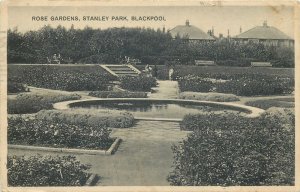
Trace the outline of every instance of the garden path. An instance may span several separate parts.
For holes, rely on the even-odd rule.
[[[154,93],[151,93],[149,96],[149,98],[161,98],[176,99],[178,95],[179,90],[178,87],[178,82],[176,81],[165,80],[163,81],[158,81],[158,87],[151,88],[154,90]]]
[[[90,172],[96,173],[102,178],[96,185],[107,186],[139,186],[143,185],[148,186],[160,186],[169,185],[166,179],[169,173],[172,169],[173,155],[171,148],[172,144],[176,144],[188,135],[188,131],[180,131],[179,123],[175,122],[155,121],[137,121],[133,127],[126,129],[113,129],[112,136],[117,136],[122,138],[123,140],[115,154],[111,156],[91,155],[75,155],[82,163],[91,164]],[[42,154],[61,155],[66,155],[66,154],[50,152],[36,151],[28,151],[12,149],[9,149],[9,155],[33,155],[38,153]]]

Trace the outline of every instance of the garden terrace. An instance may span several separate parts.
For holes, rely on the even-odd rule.
[[[111,81],[118,80],[114,76],[108,73],[102,68],[98,65],[83,65],[65,64],[57,65],[35,64],[34,65],[28,64],[15,64],[11,65],[8,65],[8,82],[23,83],[31,86],[43,88],[62,90],[71,91],[76,91],[87,90],[91,91],[96,90],[106,90],[108,85]]]

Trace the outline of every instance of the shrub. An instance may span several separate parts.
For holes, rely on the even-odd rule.
[[[144,91],[148,92],[151,91],[151,88],[156,86],[156,79],[152,77],[149,77],[142,75],[138,76],[124,76],[120,78],[121,83],[121,87],[130,91]]]
[[[72,94],[52,93],[48,92],[46,93],[26,93],[18,94],[16,98],[17,99],[8,99],[8,113],[11,114],[35,113],[43,109],[51,109],[53,103],[70,100],[76,100],[82,98],[78,95],[76,94]]]
[[[56,157],[48,155],[46,156],[37,155],[35,156],[26,157],[22,156],[8,156],[7,166],[8,176],[8,185],[16,187],[21,186],[80,186],[84,185],[89,175],[86,171],[91,167],[85,164],[81,164],[76,158],[75,156],[56,156]]]
[[[39,120],[33,117],[25,118],[19,115],[8,118],[8,144],[34,145],[43,146],[57,147],[78,148],[101,149],[108,149],[114,140],[110,136],[110,130],[104,127],[94,127],[78,123],[77,124],[73,124],[62,122],[54,122],[42,120]]]
[[[147,93],[145,92],[138,92],[120,91],[92,91],[94,92],[90,92],[89,95],[90,96],[102,98],[147,98]]]
[[[7,85],[8,93],[12,93],[27,92],[28,90],[28,89],[26,85],[21,83],[11,82],[13,81],[8,81]]]
[[[134,122],[134,118],[132,114],[126,112],[110,111],[104,110],[106,111],[87,109],[71,109],[69,110],[65,110],[61,111],[57,110],[44,110],[37,113],[37,118],[41,120],[52,121],[58,122],[62,121],[66,123],[77,124],[86,125],[84,126],[102,127],[125,128],[130,127],[132,126]]]
[[[214,93],[207,93],[189,92],[183,92],[179,94],[179,99],[195,100],[210,101],[224,102],[239,101],[239,98],[236,96],[232,94]]]
[[[254,186],[263,185],[294,185],[295,163],[295,115],[293,110],[289,109],[276,109],[274,108],[267,111],[260,117],[254,119],[230,116],[225,117],[213,116],[210,117],[198,115],[193,116],[193,120],[189,122],[186,118],[186,123],[190,123],[187,128],[194,131],[188,138],[178,145],[172,147],[174,155],[174,169],[168,177],[168,181],[173,185],[210,185],[219,185],[223,186],[244,185]],[[285,118],[281,118],[282,114]]]

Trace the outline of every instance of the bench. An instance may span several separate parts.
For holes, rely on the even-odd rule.
[[[269,62],[251,62],[251,67],[272,67],[272,64]]]
[[[195,65],[200,66],[214,66],[217,64],[213,61],[201,60],[195,60]]]

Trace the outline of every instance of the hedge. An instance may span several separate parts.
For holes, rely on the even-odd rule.
[[[145,75],[142,75],[138,76],[123,76],[120,78],[121,84],[121,88],[131,91],[144,91],[148,92],[151,91],[151,88],[156,86],[157,83],[155,78],[151,77],[143,76]]]
[[[7,85],[7,89],[8,93],[17,93],[24,92],[28,92],[29,90],[25,84],[21,83],[14,82],[10,81],[8,81]]]
[[[211,92],[209,93],[190,92],[189,92],[181,92],[178,97],[179,99],[194,100],[208,101],[225,102],[239,101],[240,99],[236,96],[232,94],[216,93]]]
[[[16,98],[14,99],[8,99],[8,113],[11,114],[20,114],[31,113],[35,113],[43,109],[52,109],[52,104],[58,102],[70,100],[76,100],[81,98],[82,97],[76,94],[69,94],[57,93],[49,92],[33,93],[29,92],[31,93],[24,93],[18,94]]]
[[[120,91],[92,91],[94,92],[90,92],[89,95],[90,96],[102,98],[147,98],[147,93],[145,92],[138,92]]]
[[[86,126],[101,127],[124,128],[131,127],[134,123],[134,118],[132,114],[125,112],[113,111],[103,110],[103,111],[95,109],[96,110],[90,109],[69,109],[67,110],[43,110],[37,113],[37,119],[42,120],[58,122],[62,122],[73,124],[78,124]]]

